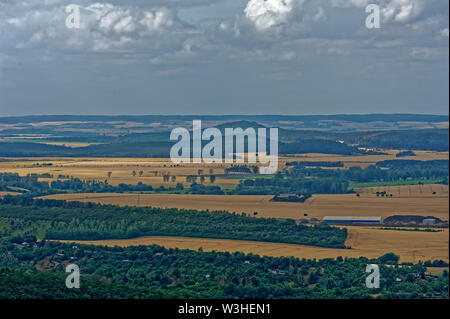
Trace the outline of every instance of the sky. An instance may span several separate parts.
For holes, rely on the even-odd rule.
[[[0,0],[0,116],[52,114],[215,114],[338,114],[407,113],[448,114],[449,88],[449,0],[106,0],[100,3],[93,0]],[[380,28],[366,28],[366,6],[372,2],[380,7]],[[65,12],[69,3],[80,7],[80,28],[67,28],[66,21],[71,12]]]

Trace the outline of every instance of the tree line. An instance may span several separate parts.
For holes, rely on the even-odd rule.
[[[347,236],[347,230],[330,226],[326,223],[311,227],[297,224],[294,220],[285,220],[248,217],[245,213],[239,214],[220,211],[203,211],[180,209],[165,209],[145,207],[123,207],[108,205],[25,198],[19,198],[12,196],[6,196],[0,200],[0,217],[5,218],[6,224],[22,219],[35,225],[40,225],[41,238],[50,239],[62,239],[85,240],[132,238],[143,236],[179,236],[226,239],[249,240],[298,244],[324,247],[345,248],[344,244]]]

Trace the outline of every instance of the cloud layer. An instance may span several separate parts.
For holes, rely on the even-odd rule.
[[[183,100],[161,94],[190,77],[199,84],[191,83],[188,95],[197,94],[190,105],[209,104],[214,98],[200,89],[212,78],[224,82],[210,93],[223,96],[233,88],[237,93],[235,97],[227,97],[227,103],[249,105],[259,104],[254,96],[258,87],[282,94],[278,100],[287,104],[296,101],[318,103],[325,109],[332,99],[319,98],[322,89],[332,94],[345,89],[331,80],[339,77],[359,81],[356,85],[360,90],[368,92],[371,80],[384,80],[385,85],[400,85],[397,90],[387,87],[393,104],[402,104],[403,109],[414,99],[404,95],[407,87],[425,81],[432,81],[436,90],[441,90],[442,80],[448,73],[448,0],[248,0],[239,5],[229,0],[140,0],[96,2],[85,0],[74,1],[81,9],[81,29],[69,29],[64,25],[68,14],[65,9],[70,2],[62,0],[34,0],[22,1],[0,0],[0,107],[4,113],[8,113],[7,105],[22,105],[26,99],[11,91],[11,87],[33,85],[13,75],[18,74],[29,78],[36,75],[28,73],[45,64],[57,73],[73,71],[79,77],[73,80],[81,92],[80,82],[102,79],[112,86],[130,85],[127,92],[144,95],[138,83],[124,83],[121,79],[124,70],[135,70],[136,77],[133,81],[152,80],[164,87],[150,104],[155,105],[182,104]],[[370,30],[365,27],[365,7],[370,3],[379,3],[381,11],[381,29]],[[323,83],[330,87],[318,88],[305,98],[286,88],[286,84],[291,88],[305,80],[313,83]],[[245,78],[255,84],[254,88],[238,87],[233,77],[246,69]],[[448,92],[434,92],[436,111],[448,101]],[[99,75],[79,71],[88,65],[95,66]],[[352,94],[347,92],[340,104],[347,104]],[[218,14],[225,7],[233,14]],[[440,70],[434,77],[430,71]],[[268,99],[260,98],[262,105]]]

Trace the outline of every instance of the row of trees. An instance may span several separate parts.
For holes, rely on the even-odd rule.
[[[254,218],[227,212],[216,212],[189,210],[127,207],[122,207],[107,205],[98,205],[84,206],[84,204],[71,204],[64,201],[27,199],[8,196],[0,200],[0,217],[12,219],[22,219],[42,225],[47,224],[42,231],[46,239],[69,239],[90,240],[97,239],[130,238],[141,236],[180,236],[248,240],[291,243],[325,247],[344,248],[347,233],[346,229],[331,227],[326,224],[312,227],[296,224],[294,220],[285,220]]]
[[[186,182],[191,183],[197,183],[197,178],[202,185],[205,182],[206,178],[209,178],[209,182],[213,184],[216,180],[216,176],[215,175],[211,175],[207,176],[203,175],[198,176],[194,175],[190,175],[186,176]]]

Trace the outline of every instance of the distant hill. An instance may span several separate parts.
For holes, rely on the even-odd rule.
[[[0,117],[0,123],[5,124],[47,122],[63,122],[70,121],[93,122],[135,121],[149,123],[172,120],[181,121],[190,121],[197,119],[207,121],[255,121],[259,122],[278,121],[314,122],[319,121],[335,121],[362,122],[449,122],[449,115],[409,114],[337,114],[335,115],[36,115],[8,117]]]
[[[448,116],[403,114],[373,114],[371,115],[289,116],[267,115],[245,116],[90,116],[55,115],[43,116],[7,117],[0,118],[0,157],[49,156],[92,156],[167,157],[174,142],[170,140],[170,133],[173,128],[180,126],[192,130],[192,119],[202,119],[202,128],[216,127],[224,134],[225,128],[263,128],[278,127],[280,154],[324,153],[345,155],[366,153],[361,148],[380,150],[388,149],[449,151],[449,128],[427,128],[431,126],[446,126],[438,121],[448,121]],[[390,127],[389,121],[395,120],[421,121],[423,129],[404,129],[404,123],[394,129],[382,130],[381,127]],[[75,148],[35,143],[37,138],[42,142],[85,142],[98,144],[80,148]],[[349,122],[334,123],[333,121],[353,121],[353,131],[334,132],[341,124],[348,129]],[[357,128],[366,126],[365,121],[374,121],[384,120],[381,124],[377,122],[367,122],[367,127],[376,128],[363,130]],[[309,125],[314,129],[304,129]],[[301,119],[305,122],[296,122]],[[434,121],[432,125],[429,121]]]
[[[399,130],[391,131],[369,132],[363,132],[340,134],[332,134],[335,138],[342,139],[347,144],[355,144],[364,147],[370,148],[393,149],[422,150],[445,151],[449,151],[449,129],[428,129],[426,130]]]

